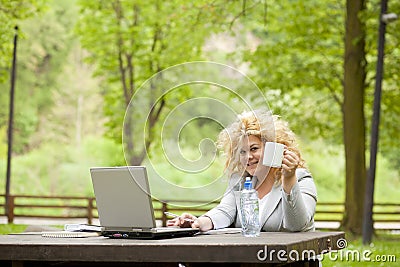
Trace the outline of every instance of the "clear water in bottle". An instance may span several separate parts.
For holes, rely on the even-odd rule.
[[[241,208],[242,228],[242,232],[243,236],[250,237],[260,236],[259,210],[259,202],[258,195],[256,190],[252,188],[252,183],[250,177],[247,177],[244,184],[244,188],[241,192]]]

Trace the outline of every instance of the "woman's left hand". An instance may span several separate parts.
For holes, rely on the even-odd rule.
[[[290,178],[293,176],[295,176],[295,172],[298,166],[299,162],[299,158],[296,153],[293,152],[287,149],[285,149],[284,153],[284,157],[282,161],[282,171],[284,178]]]
[[[296,153],[293,152],[287,149],[285,149],[284,153],[284,157],[282,163],[282,173],[283,179],[282,181],[284,189],[286,193],[290,193],[291,189],[295,183],[297,179],[295,174],[299,163],[299,158]]]

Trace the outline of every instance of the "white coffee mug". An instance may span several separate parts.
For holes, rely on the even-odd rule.
[[[266,142],[265,145],[264,150],[263,161],[263,165],[271,167],[281,167],[283,158],[284,150],[284,145],[279,143],[271,142]]]

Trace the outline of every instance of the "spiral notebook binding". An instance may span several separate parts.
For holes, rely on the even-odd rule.
[[[57,232],[57,231],[55,232],[42,232],[42,237],[59,238],[78,238],[93,237],[98,236],[101,234],[97,232],[75,232],[61,231]]]

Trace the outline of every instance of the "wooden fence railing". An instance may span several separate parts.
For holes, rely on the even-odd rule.
[[[44,196],[22,195],[10,195],[8,201],[9,207],[9,211],[6,215],[5,195],[0,195],[0,215],[7,216],[8,223],[13,223],[15,217],[34,218],[62,219],[75,218],[82,218],[86,219],[90,225],[95,217],[97,217],[97,209],[95,205],[95,197],[82,197],[60,196]]]
[[[13,223],[15,217],[26,218],[30,218],[66,219],[77,218],[86,219],[88,224],[92,224],[94,218],[98,218],[95,197],[46,196],[18,195],[13,195],[9,196],[9,208],[8,217],[5,211],[5,196],[0,194],[0,216],[7,216],[8,223]],[[165,227],[167,218],[164,212],[167,211],[179,214],[183,212],[189,212],[195,215],[200,215],[218,204],[218,202],[213,202],[206,204],[199,201],[183,201],[179,202],[165,201],[162,202],[155,200],[153,202],[156,219],[161,221]],[[400,229],[400,203],[374,203],[373,216],[374,222],[386,223],[390,226],[384,229]],[[316,222],[338,222],[342,221],[344,208],[344,203],[322,202],[318,202],[316,210],[315,219]],[[395,222],[395,227],[392,226]]]

